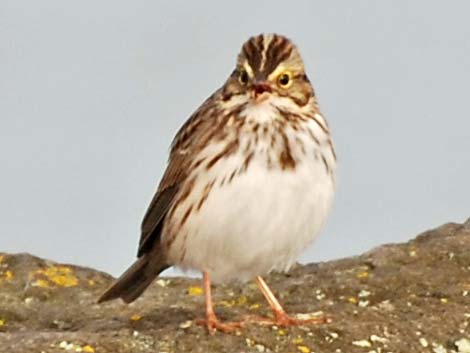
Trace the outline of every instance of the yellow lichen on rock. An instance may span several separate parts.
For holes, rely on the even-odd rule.
[[[310,353],[311,351],[308,347],[303,345],[299,345],[298,347],[297,345],[297,348],[300,352],[305,353]]]
[[[356,274],[357,278],[367,278],[369,277],[369,273],[367,271],[363,271]]]
[[[72,269],[68,267],[64,266],[51,266],[44,269],[35,270],[34,275],[36,277],[40,277],[44,275],[45,279],[39,279],[34,283],[37,283],[37,286],[44,287],[48,287],[42,281],[46,280],[55,284],[62,287],[72,287],[78,285],[79,280],[74,274]]]
[[[12,272],[10,270],[6,270],[8,271],[5,271],[4,275],[5,279],[9,281],[13,279],[13,277],[14,277]]]
[[[5,281],[10,281],[12,280],[14,276],[12,272],[13,271],[7,270],[5,271],[0,271],[0,282]]]
[[[349,302],[353,304],[357,304],[358,302],[357,298],[353,297],[349,297],[348,299],[348,303]]]
[[[201,287],[197,286],[190,286],[188,289],[188,294],[191,296],[199,296],[203,295],[203,289]]]
[[[221,306],[227,307],[228,308],[232,307],[236,305],[243,306],[241,305],[245,305],[248,303],[248,299],[244,294],[237,299],[227,300],[223,300],[216,302],[216,305]]]
[[[247,297],[244,295],[243,295],[239,297],[237,301],[237,305],[245,305],[248,301]]]
[[[4,319],[0,319],[0,327],[4,326],[6,322]]]
[[[219,306],[223,306],[229,308],[234,306],[235,304],[235,300],[229,300],[231,301],[226,300],[223,300],[216,302],[216,305]]]
[[[94,353],[95,351],[95,350],[92,346],[88,345],[86,345],[82,348],[82,352],[90,353]]]

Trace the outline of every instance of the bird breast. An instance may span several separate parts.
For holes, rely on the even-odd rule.
[[[179,195],[186,195],[184,199],[177,199],[166,220],[163,231],[163,242],[168,249],[169,263],[185,269],[207,270],[215,282],[223,282],[236,279],[247,280],[274,270],[287,270],[295,261],[297,257],[316,236],[324,223],[330,208],[335,187],[335,155],[326,124],[320,115],[282,117],[282,109],[265,107],[252,108],[244,111],[243,124],[238,124],[233,134],[223,140],[210,143],[200,154],[204,161],[192,170]]]

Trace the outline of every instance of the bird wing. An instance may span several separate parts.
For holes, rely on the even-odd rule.
[[[141,234],[137,256],[139,257],[151,250],[155,242],[160,240],[163,221],[167,213],[171,207],[179,190],[179,186],[184,178],[183,170],[186,158],[176,152],[172,156],[162,179],[156,193],[153,198],[144,216],[141,227]]]
[[[177,194],[180,189],[180,185],[184,182],[188,175],[190,167],[197,153],[194,153],[198,146],[203,145],[217,128],[213,123],[213,116],[206,114],[213,101],[213,97],[220,92],[216,91],[212,96],[208,98],[200,108],[194,112],[190,118],[185,122],[176,135],[173,141],[167,168],[156,192],[147,210],[142,222],[138,253],[138,258],[150,251],[155,243],[161,238],[162,225],[167,213],[177,198]]]
[[[178,186],[172,186],[160,191],[157,191],[150,204],[144,217],[141,228],[141,237],[139,243],[139,247],[137,256],[139,257],[151,250],[155,240],[160,239],[162,222],[171,205],[174,198],[178,190]]]

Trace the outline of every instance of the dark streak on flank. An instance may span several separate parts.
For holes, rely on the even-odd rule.
[[[243,165],[243,169],[241,170],[245,171],[247,170],[250,163],[254,155],[254,151],[251,151],[247,156],[244,161]]]
[[[181,229],[187,220],[193,208],[193,205],[192,205],[186,210],[185,214],[184,214],[179,227],[181,228],[179,229]]]
[[[274,134],[271,135],[270,143],[270,147],[273,148],[274,148],[274,147],[276,143],[276,135]]]
[[[198,160],[193,164],[192,168],[194,168],[194,169],[200,166],[205,160],[205,158],[202,158]]]
[[[311,119],[315,121],[318,126],[327,134],[329,134],[329,132],[327,128],[328,127],[326,127],[313,115],[309,117],[311,118]]]
[[[324,155],[322,153],[321,157],[326,170],[327,174],[330,174],[330,168],[328,164]]]
[[[202,136],[201,136],[200,140],[198,143],[201,149],[202,149],[208,145],[209,145],[212,140],[219,134],[221,134],[221,131],[220,126],[225,126],[232,115],[232,112],[227,112],[221,115],[219,110],[214,112],[212,116],[219,116],[218,121],[214,124],[213,124],[205,128],[209,131]]]
[[[335,161],[337,161],[337,157],[336,154],[335,149],[334,147],[331,139],[329,139],[328,142],[328,144],[330,148],[332,154]]]
[[[224,112],[220,110],[216,110],[208,111],[207,116],[217,116],[217,121],[212,123],[206,121],[206,125],[211,124],[211,125],[203,127],[209,130],[204,134],[201,137],[197,144],[201,149],[202,149],[209,145],[214,139],[220,141],[225,137],[227,133],[224,128],[228,123],[230,119],[236,120],[235,117],[238,117],[240,113],[246,106],[246,102],[229,111]]]
[[[164,238],[163,243],[163,247],[167,249],[169,249],[174,242],[176,237],[176,233],[174,231],[173,233],[169,232],[167,233],[172,235],[170,237],[170,235]]]
[[[311,129],[307,127],[306,129],[311,138],[314,140],[317,145],[320,145],[320,141],[319,140],[314,134],[311,130]]]
[[[178,199],[178,203],[183,203],[190,194],[194,185],[195,182],[194,178],[189,181],[188,182],[186,186],[185,190]]]
[[[184,260],[186,255],[186,247],[185,245],[187,237],[187,232],[184,237],[184,240],[183,240],[180,253],[181,253],[180,258],[180,262],[181,264]]]
[[[252,146],[253,140],[251,139],[250,138],[244,149],[243,153],[245,154],[249,153],[252,149]]]
[[[238,139],[235,139],[228,143],[224,149],[215,156],[208,162],[206,166],[206,170],[208,170],[212,168],[222,157],[226,157],[230,155],[235,152],[237,148],[239,143]]]
[[[234,170],[230,175],[229,180],[228,178],[228,183],[232,183],[231,182],[233,179],[237,172],[237,170]]]
[[[205,189],[204,194],[203,196],[199,202],[197,208],[197,210],[201,210],[200,209],[204,203],[207,199],[210,193],[210,191],[212,187],[213,183],[209,186],[206,186],[206,191]]]
[[[199,211],[204,203],[207,199],[215,183],[215,180],[212,181],[205,186],[203,191],[203,195],[198,204],[196,208],[197,211]]]
[[[315,161],[318,161],[319,159],[319,153],[317,149],[314,149],[314,155]]]
[[[219,187],[222,187],[225,183],[226,179],[225,175],[220,182],[219,185]]]
[[[184,202],[188,197],[193,189],[195,182],[195,178],[191,178],[187,183],[183,191],[174,204],[168,215],[168,218],[172,218],[174,213],[178,207],[184,203]]]
[[[263,135],[266,136],[267,136],[268,132],[268,127],[266,123],[263,127]]]
[[[282,137],[284,147],[280,154],[279,159],[281,167],[282,170],[289,169],[295,169],[296,165],[296,163],[292,156],[291,151],[289,144],[288,138],[284,132],[280,132]]]

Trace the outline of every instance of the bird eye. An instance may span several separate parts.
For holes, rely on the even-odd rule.
[[[248,78],[249,80],[248,74],[245,70],[241,70],[238,77],[239,81],[242,85],[246,85],[248,82]]]
[[[278,85],[283,88],[287,88],[291,83],[292,82],[290,73],[286,72],[284,72],[278,76]]]

